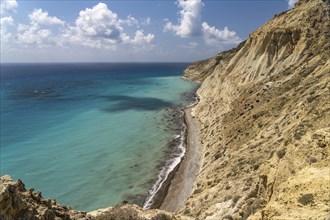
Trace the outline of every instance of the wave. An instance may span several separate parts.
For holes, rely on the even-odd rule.
[[[143,205],[143,208],[147,209],[151,208],[154,202],[154,198],[157,193],[161,188],[164,183],[167,179],[169,175],[176,167],[181,161],[186,152],[187,127],[187,125],[185,121],[184,114],[185,114],[184,109],[189,108],[197,104],[199,100],[199,96],[195,96],[195,101],[190,104],[180,109],[180,121],[183,127],[181,131],[180,135],[175,135],[173,139],[171,141],[178,139],[180,140],[178,147],[174,150],[170,157],[166,162],[162,169],[158,175],[158,177],[155,183],[152,187],[148,192],[148,195]]]
[[[147,209],[151,207],[152,206],[154,202],[154,198],[157,193],[161,188],[164,182],[167,180],[168,176],[175,168],[181,161],[186,151],[186,143],[185,145],[187,127],[184,121],[184,112],[181,108],[180,113],[181,111],[180,120],[183,126],[183,128],[181,131],[180,135],[176,135],[171,141],[176,141],[174,140],[179,139],[179,143],[178,147],[174,150],[170,157],[166,162],[161,171],[159,172],[158,177],[156,181],[152,187],[148,192],[148,195],[143,205],[143,208]]]

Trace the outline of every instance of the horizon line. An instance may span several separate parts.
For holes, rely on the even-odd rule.
[[[12,61],[6,62],[0,62],[0,65],[5,64],[75,64],[73,63],[80,64],[85,64],[83,63],[89,64],[93,63],[106,64],[118,64],[122,63],[129,64],[129,63],[134,64],[153,63],[192,63],[201,60],[198,60],[194,61],[87,61],[89,62],[83,61],[74,61],[70,62],[62,61],[48,62],[50,61],[32,62],[26,62],[22,61],[16,62],[17,61],[10,62]]]

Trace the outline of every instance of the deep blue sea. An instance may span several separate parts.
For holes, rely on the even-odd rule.
[[[15,179],[21,178],[28,188],[32,187],[42,192],[43,197],[52,197],[60,203],[80,210],[89,211],[117,204],[125,200],[131,203],[143,204],[153,193],[168,170],[182,152],[181,146],[183,125],[180,123],[181,117],[178,106],[186,105],[194,101],[192,95],[198,85],[181,79],[183,71],[187,64],[174,63],[160,64],[134,64],[124,63],[114,64],[98,63],[76,64],[1,64],[1,175],[9,174]]]

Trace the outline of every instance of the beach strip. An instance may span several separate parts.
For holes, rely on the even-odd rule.
[[[186,107],[184,110],[184,119],[187,127],[186,146],[186,152],[179,165],[173,171],[172,178],[168,178],[169,186],[166,194],[159,208],[171,212],[176,212],[182,207],[184,203],[187,199],[192,193],[194,184],[200,169],[201,155],[202,150],[201,149],[198,121],[192,114],[191,110],[195,105]]]

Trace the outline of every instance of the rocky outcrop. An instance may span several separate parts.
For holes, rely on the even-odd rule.
[[[25,186],[21,180],[16,181],[12,180],[9,175],[0,177],[0,219],[9,220],[23,219],[34,220],[52,220],[56,219],[60,220],[81,219],[91,219],[86,212],[81,212],[73,210],[69,207],[60,205],[54,200],[42,198],[41,192],[34,192],[34,189],[26,189]]]
[[[9,176],[8,175],[0,177],[0,219],[3,220],[109,220],[113,219],[128,220],[189,220],[190,218],[179,217],[167,212],[160,210],[145,210],[135,205],[121,205],[93,211],[88,213],[84,212],[76,211],[67,206],[60,205],[55,200],[42,198],[41,192],[34,192],[34,189],[26,189],[24,183],[20,180],[15,181]]]
[[[301,0],[293,9],[277,15],[256,31],[250,34],[249,38],[236,49],[219,54],[209,60],[192,64],[185,72],[186,78],[203,82],[197,93],[201,101],[193,110],[194,116],[200,120],[201,138],[204,152],[201,170],[194,188],[194,192],[179,213],[200,219],[325,219],[329,216],[330,194],[330,166],[329,162],[330,144],[330,58],[330,11],[329,1],[321,0]]]
[[[177,216],[172,213],[167,212],[162,210],[153,209],[149,209],[147,210],[140,207],[136,205],[119,205],[119,206],[102,209],[90,212],[89,214],[97,220],[152,220],[192,220],[192,219],[188,217],[186,218],[181,216]]]

